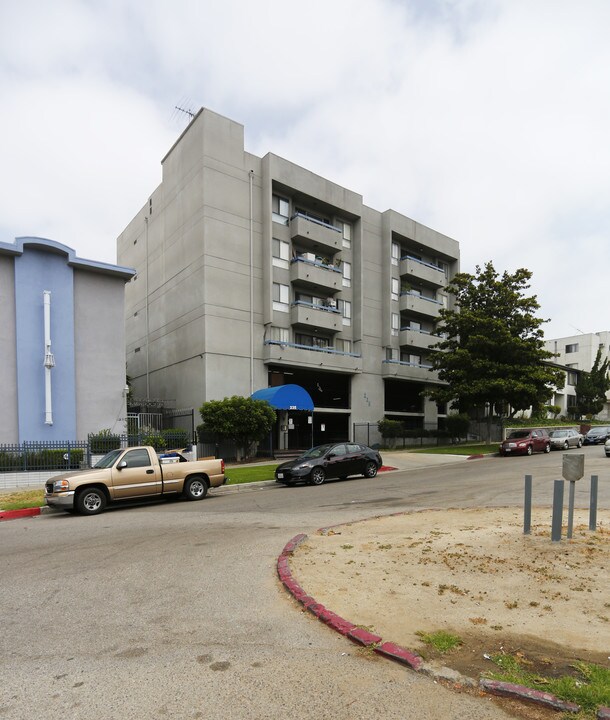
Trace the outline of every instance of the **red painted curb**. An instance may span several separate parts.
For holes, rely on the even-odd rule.
[[[467,460],[480,459],[485,457],[485,455],[483,454],[475,454],[467,457]]]
[[[41,513],[41,507],[36,507],[34,508],[28,508],[13,510],[5,510],[7,511],[0,510],[0,521],[10,520],[19,518],[36,516]]]
[[[415,670],[419,670],[423,663],[423,659],[417,654],[390,642],[384,642],[381,646],[374,648],[375,652],[379,654],[402,663],[406,664]]]
[[[576,713],[580,711],[580,706],[574,703],[561,700],[552,694],[528,688],[525,686],[504,682],[486,679],[480,680],[480,687],[487,692],[495,695],[516,698],[537,703],[558,711]]]
[[[356,627],[349,632],[347,636],[354,641],[366,646],[376,645],[382,642],[382,638],[374,633],[371,633],[361,628]]]

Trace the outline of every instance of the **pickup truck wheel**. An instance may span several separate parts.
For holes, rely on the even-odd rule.
[[[78,493],[75,502],[76,509],[79,513],[87,515],[93,515],[101,513],[105,508],[107,503],[107,499],[104,491],[98,488],[87,488]]]
[[[200,477],[193,477],[186,481],[183,493],[187,500],[202,500],[207,494],[208,486],[205,480]]]

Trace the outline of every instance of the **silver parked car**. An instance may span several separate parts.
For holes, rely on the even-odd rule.
[[[608,440],[606,440],[604,448],[606,457],[610,457],[610,439]]]
[[[562,449],[566,450],[572,447],[582,447],[584,439],[582,434],[573,429],[558,429],[550,432],[549,435],[552,449]]]

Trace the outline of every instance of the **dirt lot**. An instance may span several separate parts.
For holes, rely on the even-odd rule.
[[[383,517],[333,528],[308,538],[296,551],[290,563],[295,577],[309,594],[345,619],[374,631],[385,639],[421,653],[426,659],[455,669],[471,679],[495,668],[486,656],[501,652],[520,653],[531,663],[530,668],[548,676],[568,672],[577,658],[608,666],[610,653],[610,511],[599,511],[597,532],[588,531],[588,511],[575,511],[573,538],[556,543],[551,542],[551,508],[535,508],[532,514],[532,534],[524,536],[522,510],[515,508],[427,511]],[[454,633],[464,641],[462,647],[441,657],[422,644],[417,631],[432,632],[440,630]]]

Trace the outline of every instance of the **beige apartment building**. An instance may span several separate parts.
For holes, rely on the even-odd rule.
[[[436,319],[448,300],[443,288],[459,268],[459,243],[391,209],[381,212],[366,206],[361,195],[271,153],[261,158],[245,151],[243,125],[202,108],[162,160],[162,181],[118,239],[118,262],[138,271],[126,289],[127,364],[136,396],[162,399],[178,407],[198,407],[205,401],[235,395],[247,396],[264,388],[294,383],[308,391],[316,408],[312,416],[291,407],[280,414],[276,436],[277,447],[307,447],[311,444],[345,438],[376,443],[375,424],[384,417],[403,420],[411,426],[435,428],[446,411],[422,396],[424,386],[438,381],[430,366]]]

